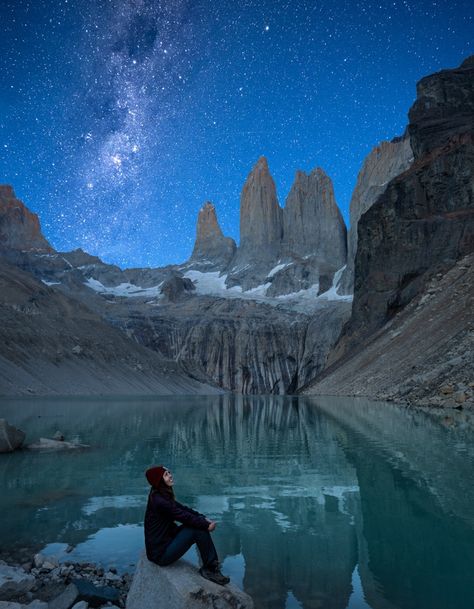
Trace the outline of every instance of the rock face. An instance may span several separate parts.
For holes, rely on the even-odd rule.
[[[342,276],[340,286],[340,292],[347,294],[352,293],[354,288],[354,264],[357,247],[358,233],[357,227],[360,218],[375,202],[384,191],[391,180],[406,170],[413,160],[413,153],[411,149],[408,132],[403,137],[394,139],[390,142],[384,141],[374,148],[366,158],[358,175],[356,185],[350,203],[350,229],[348,233],[347,252],[347,265]]]
[[[275,184],[269,170],[267,160],[261,157],[250,173],[245,183],[241,194],[240,211],[240,244],[238,254],[238,263],[247,262],[261,263],[263,259],[276,260],[282,235],[282,212],[277,199]]]
[[[214,205],[210,202],[206,202],[199,212],[198,216],[196,240],[191,258],[191,262],[200,262],[212,269],[225,268],[234,256],[236,248],[236,245],[233,239],[224,236],[218,223]]]
[[[346,261],[346,229],[344,221],[335,200],[332,182],[322,169],[317,168],[308,175],[298,170],[283,211],[283,225],[282,256],[289,255],[304,257],[304,256],[317,254],[318,258],[332,265],[336,270],[342,267]]]
[[[216,298],[202,296],[189,298],[152,311],[147,307],[136,305],[134,315],[130,316],[129,307],[114,306],[114,325],[124,328],[139,343],[161,354],[164,358],[176,361],[188,374],[202,382],[209,382],[225,389],[244,394],[278,394],[293,393],[314,378],[323,368],[329,351],[337,339],[343,325],[350,313],[350,302],[329,302],[311,315],[296,312],[249,300]]]
[[[5,419],[0,419],[0,453],[11,452],[18,448],[23,444],[25,437],[25,433],[8,424]]]
[[[409,113],[409,130],[411,146],[417,160],[441,147],[463,139],[474,131],[473,99],[474,93],[473,71],[474,67],[474,56],[470,56],[456,69],[447,69],[423,78],[417,83],[417,98]]]
[[[370,342],[396,314],[400,314],[410,302],[424,294],[429,295],[427,286],[433,277],[441,277],[461,259],[474,251],[474,63],[472,57],[455,70],[446,70],[422,79],[417,87],[418,98],[410,112],[409,132],[415,159],[409,169],[392,180],[377,201],[361,218],[358,225],[359,237],[355,265],[355,287],[352,317],[330,358],[334,365],[334,375],[338,360],[343,354],[345,363],[358,352],[362,354],[364,341]],[[429,317],[424,330],[429,332]],[[466,290],[473,292],[468,280]],[[444,318],[440,309],[438,322]]]
[[[182,559],[167,567],[160,567],[148,561],[143,554],[137,567],[127,599],[126,609],[208,609],[212,607],[222,609],[253,609],[254,605],[251,598],[231,583],[224,586],[220,586],[203,578],[194,567]]]
[[[0,249],[27,250],[27,251],[34,250],[42,252],[53,252],[54,250],[44,237],[41,232],[38,216],[27,209],[27,207],[16,197],[12,187],[8,185],[0,185]]]

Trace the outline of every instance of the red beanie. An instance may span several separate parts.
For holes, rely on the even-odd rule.
[[[147,479],[151,486],[158,488],[159,485],[162,479],[163,475],[168,469],[161,465],[159,466],[155,466],[148,469],[145,473]]]

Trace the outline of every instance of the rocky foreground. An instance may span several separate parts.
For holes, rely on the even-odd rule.
[[[111,608],[124,608],[132,577],[129,573],[118,574],[116,568],[112,567],[106,570],[92,563],[75,563],[70,561],[58,562],[57,558],[40,554],[31,556],[25,548],[12,557],[2,553],[0,563],[0,609],[9,609],[88,609],[88,607]]]

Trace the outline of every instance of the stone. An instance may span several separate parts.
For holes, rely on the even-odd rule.
[[[0,453],[12,452],[16,449],[21,447],[24,441],[25,437],[25,433],[11,425],[4,419],[0,419]]]
[[[83,351],[82,347],[79,345],[75,345],[72,349],[72,353],[74,353],[76,355],[80,355]]]
[[[107,586],[98,587],[87,581],[80,579],[73,580],[73,584],[77,587],[79,595],[79,599],[87,602],[92,607],[98,607],[103,604],[110,602],[113,603],[119,599],[119,593],[117,589]]]
[[[60,431],[58,429],[53,436],[53,439],[59,441],[64,441],[65,439],[65,438],[64,434]]]
[[[70,583],[61,594],[49,602],[49,606],[48,609],[70,609],[74,604],[79,597],[79,592],[77,587],[74,583]]]
[[[27,574],[22,568],[10,566],[2,561],[0,564],[0,600],[10,600],[22,596],[32,589],[35,583],[35,578],[31,574]]]
[[[177,275],[172,275],[162,283],[160,290],[161,292],[169,302],[177,302],[183,295],[191,293],[196,289],[191,279],[182,277]]]
[[[59,567],[59,562],[57,558],[53,556],[45,556],[41,567],[46,570],[51,571]]]
[[[444,395],[449,395],[453,393],[454,391],[454,390],[453,386],[449,384],[445,384],[440,387],[440,393]]]
[[[456,403],[460,404],[464,403],[467,399],[467,396],[465,392],[462,391],[455,394],[454,398],[456,402]]]
[[[203,265],[207,270],[216,269],[222,269],[226,267],[232,259],[236,250],[236,246],[235,242],[232,238],[224,236],[218,222],[215,207],[211,202],[206,202],[200,210],[198,216],[196,234],[196,238],[190,262],[197,262]]]
[[[0,601],[0,609],[49,609],[48,604],[49,603],[36,599],[27,604],[21,604],[16,602],[6,601]]]
[[[88,609],[89,606],[87,602],[85,601],[81,601],[73,605],[72,609]]]
[[[126,609],[207,609],[211,607],[222,609],[254,609],[252,598],[231,583],[224,586],[220,586],[203,578],[195,567],[182,559],[166,567],[159,567],[149,561],[143,553],[137,566],[127,598]]]

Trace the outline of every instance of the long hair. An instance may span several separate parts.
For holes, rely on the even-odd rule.
[[[159,484],[158,487],[152,487],[152,492],[157,492],[164,497],[171,500],[176,501],[176,498],[172,487],[168,486],[164,481],[165,480],[161,479]]]

